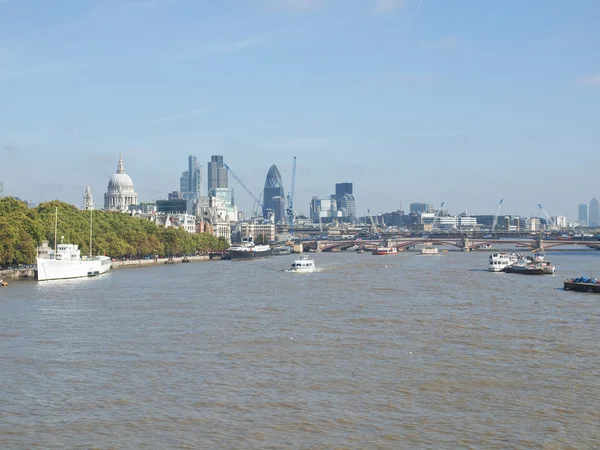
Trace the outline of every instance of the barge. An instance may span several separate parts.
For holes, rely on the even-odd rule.
[[[586,277],[586,276],[575,278],[571,278],[564,280],[563,284],[564,286],[564,290],[570,290],[579,292],[583,292],[600,293],[600,281],[595,278]]]

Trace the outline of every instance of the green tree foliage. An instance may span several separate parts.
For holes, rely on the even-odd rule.
[[[82,211],[72,205],[57,201],[46,202],[33,209],[21,201],[9,197],[0,199],[0,265],[34,263],[37,251],[36,246],[46,239],[52,248],[55,244],[55,229],[58,242],[78,244],[82,254],[90,254],[90,228],[92,232],[92,253],[109,255],[114,258],[131,257],[143,257],[149,255],[172,256],[227,249],[229,245],[226,239],[216,237],[209,233],[191,234],[182,229],[162,228],[147,220],[116,212],[100,211]]]

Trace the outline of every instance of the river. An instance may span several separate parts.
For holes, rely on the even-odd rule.
[[[562,281],[566,276],[600,275],[600,252],[547,252],[549,258],[557,267],[556,275],[534,276],[486,272],[488,253],[450,252],[427,257],[410,252],[384,256],[348,252],[312,254],[319,271],[308,274],[284,273],[295,255],[252,261],[216,261],[114,270],[100,278],[46,282],[14,282],[0,290],[0,449],[133,448],[231,449],[240,448],[351,449],[457,448],[476,449],[536,448],[596,448],[600,439],[600,295],[562,291]]]

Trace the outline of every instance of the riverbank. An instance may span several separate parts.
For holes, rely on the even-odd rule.
[[[113,260],[112,265],[112,269],[133,267],[148,266],[164,264],[170,263],[175,264],[183,263],[183,257],[179,257],[175,258],[163,258],[151,259],[129,260]],[[200,255],[196,256],[191,256],[187,257],[188,263],[195,262],[206,261],[210,259],[208,255]]]
[[[0,279],[7,280],[22,280],[35,279],[35,268],[24,268],[22,269],[8,269],[0,270]]]
[[[176,258],[141,259],[139,260],[113,260],[112,265],[112,269],[135,267],[158,265],[167,263],[170,264],[178,264],[183,263],[183,257],[178,257]],[[36,280],[36,272],[35,265],[26,268],[8,269],[0,270],[0,279],[13,281],[24,280]],[[216,257],[212,258],[207,255],[200,255],[196,256],[191,256],[187,257],[188,262],[201,262],[213,259],[221,259]]]

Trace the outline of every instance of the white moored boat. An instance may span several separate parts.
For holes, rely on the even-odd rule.
[[[106,256],[81,257],[80,252],[77,245],[60,243],[55,250],[49,250],[47,258],[37,257],[37,280],[42,281],[96,276],[105,273],[111,268],[112,262],[110,258]]]
[[[57,245],[56,226],[55,224],[55,249],[48,249],[47,243],[43,244],[37,258],[37,277],[38,281],[42,281],[77,278],[96,276],[107,272],[112,267],[112,260],[106,256],[91,256],[91,216],[90,214],[90,255],[86,257],[81,257],[80,251],[78,245],[61,243]]]
[[[516,263],[519,259],[519,255],[515,253],[510,253],[501,252],[497,253],[494,253],[489,256],[489,263],[488,270],[494,272],[499,272],[503,271],[506,267]]]
[[[315,265],[314,260],[307,256],[303,255],[292,263],[289,271],[296,272],[313,272],[315,269]]]

